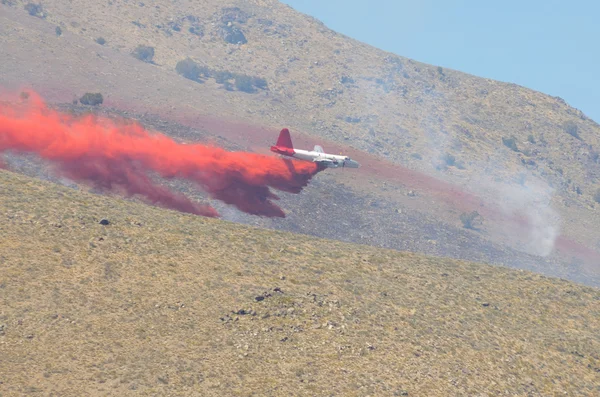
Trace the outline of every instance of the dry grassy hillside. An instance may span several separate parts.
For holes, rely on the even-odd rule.
[[[85,395],[345,395],[350,396],[547,395],[593,396],[600,393],[600,294],[598,290],[521,271],[427,257],[261,230],[85,193],[0,170],[0,210],[4,219],[0,236],[0,394],[8,396],[33,394],[74,396]]]
[[[284,126],[315,135],[315,142],[323,137],[461,184],[477,194],[504,203],[516,201],[518,210],[543,221],[552,220],[550,227],[591,248],[600,247],[598,207],[593,197],[599,185],[598,143],[600,127],[564,101],[511,84],[501,83],[420,63],[373,48],[333,32],[315,20],[275,1],[109,1],[103,2],[46,0],[38,8],[20,0],[6,0],[1,3],[0,44],[5,52],[0,83],[5,86],[30,85],[48,93],[50,98],[64,101],[88,91],[103,91],[108,105],[157,113],[167,117],[190,116],[188,122],[199,125],[208,117],[239,120],[273,128]],[[458,213],[432,200],[418,209],[447,223],[459,224]],[[382,196],[396,193],[370,175],[348,184],[353,188]],[[198,67],[186,70],[199,81],[183,78],[176,70],[177,63],[189,57]],[[499,232],[490,227],[485,237],[506,245],[512,231]],[[246,138],[264,148],[270,140],[241,135],[236,135],[242,148]],[[131,55],[139,45],[153,47],[137,53],[137,58]]]

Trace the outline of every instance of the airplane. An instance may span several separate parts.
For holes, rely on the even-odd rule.
[[[328,154],[324,152],[322,147],[318,145],[315,145],[313,151],[294,149],[293,146],[289,130],[285,128],[280,131],[276,146],[271,146],[270,150],[275,153],[285,156],[295,158],[301,160],[315,162],[320,166],[326,168],[336,168],[340,167],[355,168],[359,168],[359,163],[347,156]]]

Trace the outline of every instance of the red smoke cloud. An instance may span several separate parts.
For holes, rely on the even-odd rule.
[[[180,144],[163,135],[151,133],[139,125],[90,116],[78,117],[48,109],[39,96],[32,94],[24,104],[0,104],[0,154],[6,150],[35,153],[41,157],[56,164],[63,175],[75,181],[91,183],[95,187],[104,191],[114,191],[129,196],[139,195],[150,203],[177,210],[212,217],[218,216],[217,211],[210,206],[194,202],[185,196],[153,183],[148,175],[150,170],[165,178],[183,178],[196,182],[214,198],[230,204],[247,213],[272,217],[285,217],[284,211],[272,201],[279,199],[270,188],[292,193],[299,193],[320,169],[314,163],[289,161],[274,157],[244,152],[228,152],[220,148],[196,144]]]

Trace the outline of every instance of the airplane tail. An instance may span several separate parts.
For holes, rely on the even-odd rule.
[[[293,149],[293,146],[289,130],[285,128],[280,131],[280,132],[276,145],[279,148],[284,148]]]

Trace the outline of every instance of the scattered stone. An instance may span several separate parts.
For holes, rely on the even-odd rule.
[[[272,290],[275,292],[279,292],[283,294],[283,291],[278,287],[276,287]]]
[[[168,384],[169,383],[168,378],[169,377],[166,376],[162,377],[158,377],[158,381],[164,384]]]
[[[288,339],[287,335],[286,337],[283,338],[279,341],[284,342],[288,340]]]
[[[416,194],[413,190],[409,190],[411,191],[408,191],[407,196],[411,197],[415,197],[416,195]]]
[[[266,298],[263,296],[256,296],[255,299],[258,302],[262,301]]]
[[[110,222],[106,219],[102,219],[99,223],[102,225],[109,225]]]
[[[4,324],[0,324],[0,335],[4,335],[5,333],[6,326]]]
[[[284,276],[280,276],[280,280],[284,280],[287,278]]]
[[[486,303],[482,303],[482,306],[487,307],[490,305],[489,303],[485,302]]]

